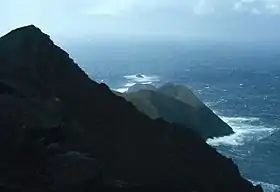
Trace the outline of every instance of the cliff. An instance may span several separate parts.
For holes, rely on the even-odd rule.
[[[249,182],[242,178],[237,168],[231,160],[222,156],[209,146],[197,135],[190,130],[161,120],[152,120],[145,115],[140,113],[134,106],[121,97],[115,96],[105,84],[99,84],[93,81],[70,59],[68,54],[53,43],[49,37],[32,25],[14,30],[0,39],[0,148],[1,152],[0,165],[0,191],[26,191],[30,192],[47,191],[57,192],[62,191],[93,191],[97,188],[119,188],[124,187],[133,188],[180,188],[186,191],[250,192],[261,191],[261,187],[255,187]]]
[[[121,95],[128,101],[132,102],[136,106],[138,110],[144,113],[153,119],[162,118],[167,121],[172,123],[176,123],[185,127],[192,129],[205,139],[210,138],[223,136],[232,134],[233,132],[232,128],[223,121],[212,111],[202,102],[195,96],[191,90],[184,86],[180,85],[174,85],[169,83],[161,87],[152,89],[146,89],[145,86],[143,88],[137,85],[130,90],[136,90]]]

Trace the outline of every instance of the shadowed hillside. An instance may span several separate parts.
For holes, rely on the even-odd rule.
[[[250,192],[262,191],[260,187],[255,187],[249,182],[242,178],[237,168],[231,160],[222,156],[204,142],[199,136],[188,129],[160,120],[152,120],[137,110],[133,105],[122,98],[114,95],[105,84],[99,84],[93,81],[70,59],[68,54],[55,45],[49,37],[33,26],[27,26],[13,31],[0,39],[0,148],[1,152],[0,165],[0,191],[23,191],[27,192],[50,191],[90,192],[97,188],[120,188],[124,187],[149,188],[181,188],[185,191]]]
[[[119,94],[126,98],[126,99],[134,104],[138,109],[140,111],[144,113],[153,119],[162,118],[167,121],[172,123],[176,123],[183,126],[187,128],[191,128],[205,139],[213,137],[218,137],[232,134],[233,130],[196,97],[191,90],[184,86],[180,85],[167,84],[157,89],[150,89],[144,85],[142,86],[137,85],[130,90],[135,90],[124,94]]]

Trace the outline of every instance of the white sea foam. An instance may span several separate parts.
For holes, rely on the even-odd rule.
[[[210,139],[207,140],[207,143],[213,146],[226,145],[231,145],[235,146],[242,145],[248,142],[255,141],[257,141],[266,137],[270,136],[276,129],[274,128],[264,126],[259,124],[260,119],[255,117],[221,117],[221,119],[231,126],[234,132],[234,134],[227,136]],[[259,123],[256,125],[254,124]]]
[[[144,82],[140,84],[146,85],[153,84],[153,82]]]
[[[213,106],[214,106],[218,103],[216,102],[204,102],[205,105],[210,108]]]
[[[114,90],[118,92],[120,93],[124,93],[127,92],[129,88],[128,87],[126,88],[119,88]]]
[[[240,125],[240,123],[253,122],[259,121],[260,119],[256,117],[221,117],[222,120],[226,122],[235,126],[238,125]]]
[[[278,185],[267,183],[258,181],[254,181],[250,180],[254,185],[261,185],[265,192],[280,192],[280,186]]]
[[[135,85],[137,83],[130,82],[128,83],[127,84],[126,82],[125,87],[130,87]]]
[[[158,76],[149,76],[142,74],[139,76],[139,74],[134,74],[136,75],[130,75],[124,76],[126,79],[132,82],[137,83],[141,83],[154,82],[158,82],[160,80]]]
[[[155,82],[159,82],[160,80],[158,76],[150,76],[142,74],[137,74],[133,75],[128,75],[123,77],[128,81],[124,84],[124,85],[114,90],[123,93],[128,91],[128,89],[136,84],[142,84],[146,85],[149,84],[153,84]]]
[[[135,85],[137,83],[131,82],[126,83],[123,87],[122,87],[114,90],[121,93],[124,93],[128,91],[129,87],[131,87]]]

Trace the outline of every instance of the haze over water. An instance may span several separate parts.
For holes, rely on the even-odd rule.
[[[2,18],[0,28],[0,36],[18,27],[33,24],[40,28],[46,33],[50,35],[54,42],[65,48],[87,73],[95,80],[107,83],[113,90],[124,91],[136,83],[149,83],[157,86],[169,82],[184,84],[189,87],[213,110],[234,129],[235,135],[208,140],[208,143],[216,147],[224,154],[233,158],[246,178],[261,182],[267,191],[279,191],[280,179],[280,158],[277,150],[280,145],[280,135],[278,130],[280,126],[280,51],[280,0],[128,0],[84,0],[76,1],[62,0],[58,1],[52,0],[47,1],[39,0],[0,0],[0,18]],[[136,78],[139,73],[143,74],[144,78]]]

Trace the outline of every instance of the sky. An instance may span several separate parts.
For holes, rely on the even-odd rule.
[[[165,38],[188,39],[226,39],[230,40],[245,39],[280,39],[280,0],[0,0],[0,34],[1,36],[13,29],[25,25],[34,24],[56,39],[69,39],[76,40],[90,38],[114,37],[118,38]]]

